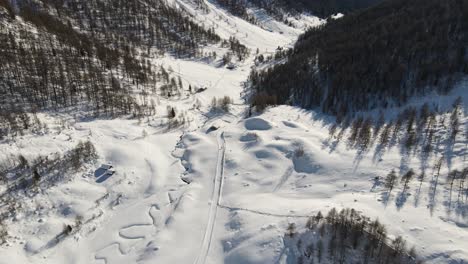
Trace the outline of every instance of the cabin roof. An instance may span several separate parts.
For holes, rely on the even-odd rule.
[[[112,168],[113,168],[113,166],[109,164],[102,164],[101,167],[103,169],[108,170]]]

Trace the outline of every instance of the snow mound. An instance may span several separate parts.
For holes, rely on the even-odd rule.
[[[311,174],[313,173],[317,173],[320,168],[320,167],[315,160],[315,159],[311,153],[302,151],[296,151],[296,154],[295,152],[292,161],[293,159],[294,170],[299,173],[307,173]]]
[[[257,134],[253,132],[249,132],[244,134],[238,139],[242,142],[247,142],[258,141],[259,138]]]
[[[34,237],[33,236],[30,240],[25,243],[24,250],[30,254],[34,254],[38,252],[39,252],[40,248],[41,250],[42,244],[43,242],[38,239]]]
[[[259,150],[255,152],[254,151],[255,156],[259,159],[276,159],[276,157],[273,152],[266,150]]]
[[[269,130],[272,128],[272,124],[264,119],[255,117],[256,118],[250,118],[245,121],[245,128],[248,130]]]
[[[303,129],[307,129],[304,126],[294,122],[288,121],[282,121],[282,123],[286,126],[290,128],[294,128],[298,129],[296,128]]]

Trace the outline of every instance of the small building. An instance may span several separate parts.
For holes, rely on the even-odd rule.
[[[97,169],[96,169],[95,173],[94,173],[97,178],[105,175],[109,175],[109,176],[114,174],[115,172],[112,165],[108,164],[103,164]]]
[[[100,168],[101,169],[105,170],[109,170],[113,168],[113,166],[109,164],[102,164]]]

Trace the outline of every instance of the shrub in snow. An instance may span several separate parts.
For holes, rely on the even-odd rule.
[[[295,157],[303,157],[305,152],[304,153],[304,149],[303,146],[299,146],[295,151],[294,153]]]

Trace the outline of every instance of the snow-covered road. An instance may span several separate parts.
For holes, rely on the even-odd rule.
[[[218,156],[217,160],[216,171],[213,178],[213,187],[212,194],[210,202],[210,206],[208,219],[199,254],[193,264],[203,264],[205,263],[210,250],[211,245],[213,238],[214,228],[216,223],[216,219],[218,211],[218,206],[220,205],[222,193],[222,189],[224,174],[225,147],[224,133],[225,132],[219,131],[217,136],[218,150]]]

